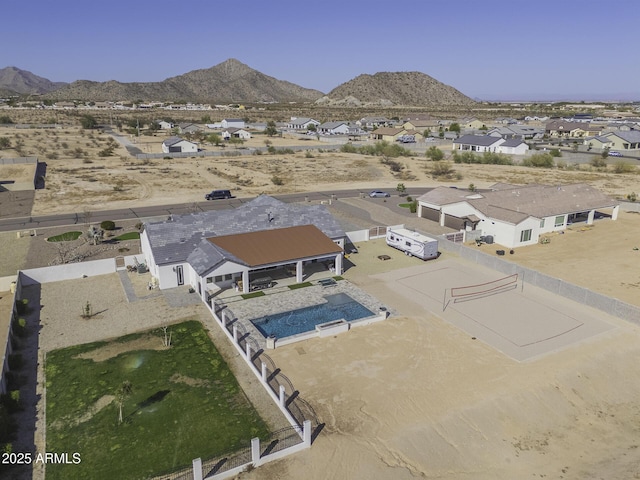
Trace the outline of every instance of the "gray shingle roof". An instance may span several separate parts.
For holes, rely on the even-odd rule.
[[[640,143],[640,131],[615,131],[617,132],[612,132],[605,135],[607,137],[614,135],[622,139],[627,142],[632,143]]]
[[[502,140],[500,137],[498,137],[487,135],[479,136],[481,135],[475,135],[470,134],[464,135],[453,142],[455,144],[460,144],[482,146],[490,146]]]
[[[198,254],[194,252],[201,244],[202,240],[209,237],[304,225],[314,225],[330,238],[335,239],[344,237],[345,233],[336,219],[321,205],[305,205],[287,204],[267,195],[262,195],[234,210],[212,211],[175,216],[172,220],[146,224],[145,229],[147,233],[156,264],[161,265],[186,261],[193,252],[195,261],[199,261],[199,254],[216,254],[207,249]]]
[[[163,141],[163,144],[167,146],[171,146],[180,142],[184,140],[183,139],[179,137],[175,136],[172,136]]]
[[[525,143],[523,140],[514,138],[513,139],[509,139],[505,140],[505,142],[501,144],[501,147],[516,147],[520,145],[521,144]]]

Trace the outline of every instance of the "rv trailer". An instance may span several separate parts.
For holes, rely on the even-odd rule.
[[[390,246],[402,251],[407,255],[416,257],[425,260],[437,258],[438,254],[438,241],[432,238],[413,231],[402,228],[396,229],[388,229],[386,236],[386,243]]]

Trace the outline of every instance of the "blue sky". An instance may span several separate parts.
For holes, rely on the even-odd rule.
[[[638,46],[640,0],[473,0],[436,1],[342,0],[244,0],[240,2],[192,0],[175,1],[115,0],[109,2],[66,0],[8,1],[2,7],[4,41],[0,53],[0,67],[15,66],[54,81],[89,80],[158,81],[196,69],[208,68],[232,57],[270,76],[326,92],[360,74],[384,71],[421,71],[475,98],[505,100],[575,98],[640,99],[640,50]]]

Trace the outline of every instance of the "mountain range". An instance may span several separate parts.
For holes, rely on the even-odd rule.
[[[136,82],[124,83],[113,80],[105,82],[79,80],[71,83],[53,82],[15,67],[8,67],[0,70],[0,94],[40,94],[42,98],[54,101],[69,100],[100,101],[152,101],[218,103],[295,102],[315,103],[330,106],[366,106],[370,105],[391,106],[454,105],[471,105],[476,102],[455,89],[419,72],[383,72],[372,75],[361,75],[337,87],[326,95],[317,90],[310,89],[266,75],[234,59],[230,59],[210,68],[196,70],[158,82]]]

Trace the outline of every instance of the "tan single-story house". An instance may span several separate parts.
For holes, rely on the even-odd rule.
[[[513,248],[538,243],[542,234],[564,230],[569,224],[582,221],[591,225],[597,217],[606,217],[616,221],[619,210],[619,202],[586,184],[557,185],[525,185],[495,184],[490,192],[473,192],[468,190],[439,187],[417,198],[418,206],[417,213],[418,217],[437,222],[441,225],[460,230],[475,231],[480,230],[483,235],[491,237],[493,242],[509,248]]]

